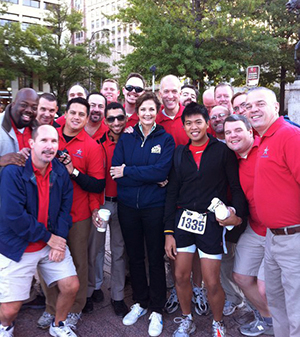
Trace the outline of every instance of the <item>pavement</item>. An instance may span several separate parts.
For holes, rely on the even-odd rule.
[[[104,283],[101,288],[104,293],[104,301],[100,303],[94,303],[94,310],[92,313],[83,315],[81,321],[79,321],[76,332],[78,337],[148,337],[148,321],[150,313],[142,317],[132,326],[124,326],[122,323],[122,318],[116,316],[110,303],[110,261],[109,240],[106,244],[105,269]],[[37,321],[44,311],[41,309],[26,309],[20,311],[15,324],[15,337],[40,337],[49,336],[48,330],[42,330],[37,327]],[[247,323],[253,320],[253,314],[245,308],[236,310],[231,316],[224,317],[227,330],[226,337],[243,337],[238,329],[240,325]],[[190,336],[192,337],[211,337],[211,333],[212,315],[204,316],[198,316],[194,311],[194,320],[197,327],[197,331]],[[176,312],[170,315],[165,313],[163,316],[164,328],[161,337],[171,337],[174,330],[176,330],[178,325],[173,321],[175,317],[179,317],[181,313],[179,308]],[[125,289],[125,302],[129,307],[133,304],[131,287],[128,284]]]

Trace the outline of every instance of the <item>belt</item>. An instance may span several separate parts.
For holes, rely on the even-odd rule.
[[[105,200],[108,201],[113,202],[117,202],[117,197],[111,197],[105,196]]]
[[[283,228],[271,229],[269,230],[275,235],[291,235],[296,233],[300,233],[300,226],[296,226],[298,227],[287,227]]]

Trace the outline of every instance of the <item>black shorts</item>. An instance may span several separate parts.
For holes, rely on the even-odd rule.
[[[223,241],[222,237],[223,231],[223,227],[219,225],[215,218],[215,214],[210,212],[207,215],[207,220],[206,227],[205,231],[203,235],[199,234],[196,234],[177,228],[183,209],[178,209],[176,213],[175,224],[174,236],[177,248],[182,248],[190,246],[195,244],[197,248],[207,254],[223,254]]]

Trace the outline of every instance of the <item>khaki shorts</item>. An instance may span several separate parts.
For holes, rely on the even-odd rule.
[[[252,229],[248,223],[246,230],[240,237],[236,247],[235,256],[234,266],[233,271],[238,274],[250,276],[255,276],[260,280],[264,281],[264,264],[265,244],[266,238],[255,233]]]
[[[69,250],[67,246],[64,260],[60,262],[54,262],[49,260],[48,256],[51,248],[48,245],[39,251],[30,253],[24,253],[20,261],[16,262],[1,254],[0,255],[0,303],[12,302],[25,300],[29,298],[32,280],[37,268],[48,286],[54,286],[59,280],[76,275],[76,270]]]

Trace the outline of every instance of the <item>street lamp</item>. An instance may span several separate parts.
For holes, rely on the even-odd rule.
[[[100,29],[102,30],[98,30],[94,32],[93,32],[89,40],[88,46],[89,46],[88,50],[89,54],[89,61],[91,61],[91,45],[92,41],[97,33],[103,32],[107,34],[111,31],[108,29]],[[91,93],[91,65],[89,62],[89,90]]]
[[[152,71],[152,92],[155,92],[155,73],[157,68],[156,65],[152,65],[150,68],[151,73]]]
[[[7,87],[7,89],[9,97],[9,103],[11,103],[11,96],[12,88],[11,87]]]

